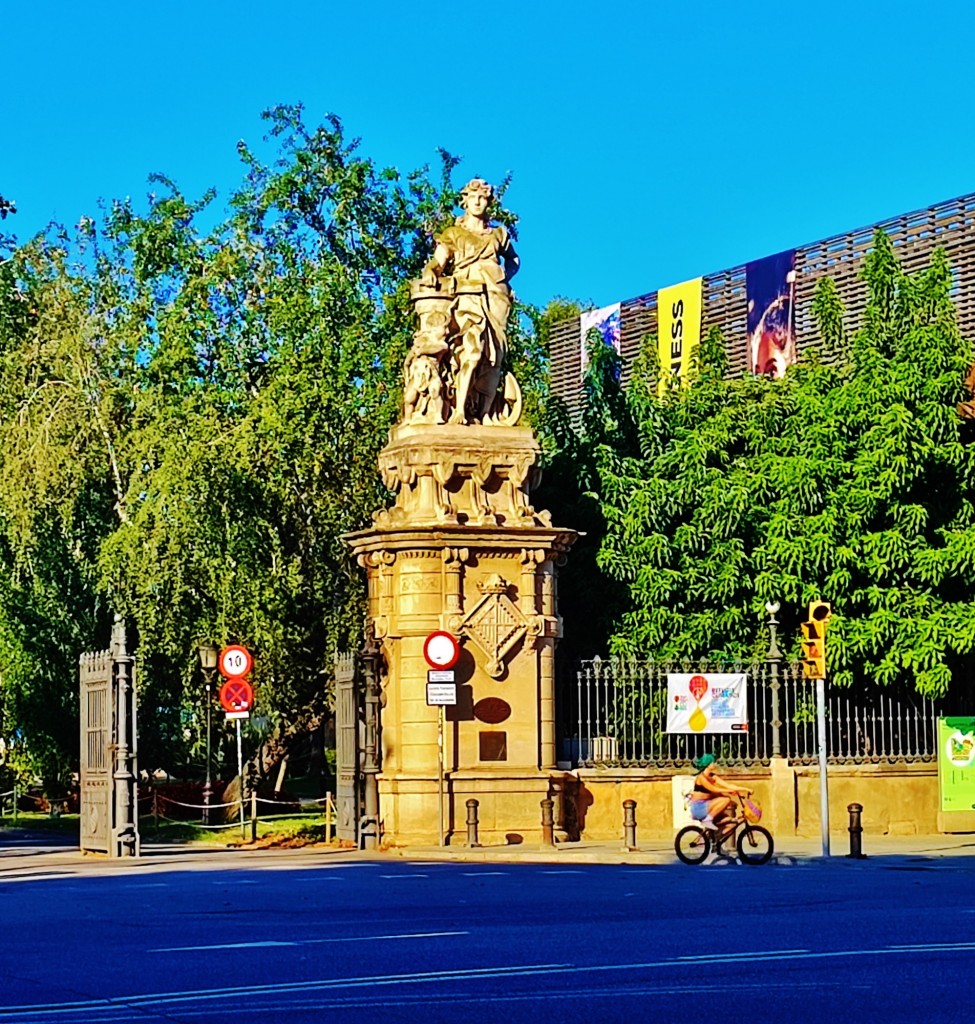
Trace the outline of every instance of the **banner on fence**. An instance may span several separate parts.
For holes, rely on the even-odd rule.
[[[674,286],[658,289],[658,350],[660,369],[658,380],[658,394],[663,395],[674,380],[679,379],[686,381],[690,373],[693,357],[700,343],[701,327],[703,277],[699,277]]]
[[[796,275],[795,268],[795,250],[789,250],[746,264],[747,328],[749,338],[750,366],[753,373],[778,378],[783,377],[788,366],[797,361],[794,324]]]
[[[966,717],[960,718],[951,717],[938,719],[938,756],[940,807],[942,812],[956,811],[971,812],[975,806],[975,718]]]
[[[667,677],[668,705],[666,732],[688,734],[744,732],[748,730],[746,673],[668,673]]]
[[[621,349],[621,303],[616,303],[599,309],[591,310],[582,313],[580,319],[581,371],[584,374],[588,365],[588,335],[590,330],[594,329],[598,331],[605,345],[620,353]]]

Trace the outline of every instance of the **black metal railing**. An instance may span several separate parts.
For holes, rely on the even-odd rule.
[[[772,756],[781,755],[797,763],[814,763],[818,758],[815,683],[804,678],[799,664],[780,662],[730,664],[645,662],[598,658],[580,663],[574,682],[561,688],[562,759],[576,766],[679,767],[705,752],[715,753],[723,763],[743,766],[768,764]],[[876,687],[860,692],[826,686],[827,754],[831,763],[860,763],[930,761],[935,760],[938,707],[932,699],[910,691]],[[685,672],[739,672],[747,674],[748,731],[725,734],[671,734],[666,732],[668,673]]]

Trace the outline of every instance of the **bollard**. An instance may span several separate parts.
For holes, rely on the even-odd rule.
[[[637,850],[636,834],[636,819],[635,815],[636,805],[636,801],[631,799],[623,801],[624,819],[624,852],[631,852]]]
[[[258,799],[256,789],[251,791],[251,843],[256,842],[258,835],[258,812],[257,803]]]
[[[550,798],[545,798],[541,802],[542,845],[551,847],[555,845],[554,840],[554,800]]]
[[[481,845],[478,841],[478,799],[471,798],[466,801],[467,813],[467,846],[470,848],[477,848]]]
[[[856,803],[852,803],[847,807],[850,817],[850,822],[848,830],[850,834],[850,852],[847,857],[854,859],[864,859],[866,855],[862,853],[862,827],[861,823],[862,805]]]

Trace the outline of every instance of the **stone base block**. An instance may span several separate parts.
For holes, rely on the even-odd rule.
[[[481,846],[496,845],[538,844],[541,840],[541,800],[553,798],[557,837],[571,837],[575,779],[570,773],[554,771],[502,772],[492,773],[481,772],[473,773],[453,772],[444,776],[443,813],[446,845],[465,846],[467,841],[467,800],[478,800],[478,839]],[[400,774],[394,776],[380,775],[379,780],[380,811],[382,822],[382,842],[387,845],[434,845],[438,843],[438,781],[436,777]]]
[[[937,825],[938,831],[946,834],[957,833],[970,833],[975,832],[975,811],[939,811],[937,815]]]

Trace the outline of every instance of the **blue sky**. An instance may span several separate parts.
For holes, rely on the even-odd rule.
[[[521,214],[519,297],[540,304],[557,294],[603,305],[975,190],[975,108],[972,77],[975,4],[858,2],[698,4],[589,2],[464,4],[334,3],[175,2],[155,4],[56,2],[6,5],[2,15],[4,84],[0,89],[0,194],[16,201],[19,213],[3,224],[24,238],[54,217],[70,224],[95,211],[98,198],[144,197],[148,173],[162,170],[194,197],[213,184],[224,199],[241,174],[234,144],[262,136],[261,110],[276,103],[302,101],[310,119],[337,112],[369,157],[404,170],[436,161],[440,145],[464,158],[459,177],[514,175],[507,203]]]

